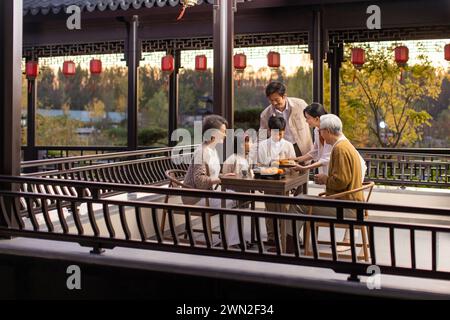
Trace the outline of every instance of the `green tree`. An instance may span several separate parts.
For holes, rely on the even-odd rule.
[[[436,99],[440,92],[442,77],[424,56],[419,56],[419,63],[401,68],[395,64],[390,53],[394,48],[374,50],[366,46],[366,63],[358,72],[349,61],[343,64],[341,71],[341,114],[346,127],[345,132],[349,139],[363,145],[377,145],[385,147],[409,146],[422,139],[424,126],[430,126],[431,115],[421,108],[425,100],[429,98]]]

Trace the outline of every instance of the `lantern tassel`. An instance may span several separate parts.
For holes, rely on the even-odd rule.
[[[186,8],[185,4],[182,8],[182,9],[179,15],[176,20],[178,21],[182,19],[186,11],[187,6]]]

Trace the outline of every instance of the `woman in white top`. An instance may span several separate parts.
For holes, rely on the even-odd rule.
[[[251,146],[250,137],[246,135],[242,141],[238,136],[234,136],[234,153],[226,159],[223,165],[222,171],[224,174],[233,173],[238,176],[242,175],[243,171],[247,171],[248,173],[250,163],[249,154]]]
[[[212,190],[218,184],[220,184],[220,169],[221,171],[220,159],[216,147],[218,144],[222,144],[226,135],[227,123],[223,117],[216,115],[208,115],[203,121],[203,125],[202,129],[204,142],[195,151],[192,160],[185,177],[184,184],[190,188],[206,190]],[[235,245],[239,243],[237,220],[235,216],[230,219],[226,218],[226,236],[229,245]],[[204,206],[208,203],[210,207],[219,208],[222,206],[222,200],[218,198],[208,198],[208,202],[203,198],[199,198],[183,196],[182,200],[184,204],[200,206]],[[235,201],[228,199],[225,202],[227,208],[235,207]]]
[[[321,136],[319,132],[320,124],[320,116],[327,114],[322,104],[318,103],[313,103],[304,109],[304,115],[309,126],[314,129],[314,144],[312,149],[305,155],[296,158],[294,159],[300,162],[306,162],[312,160],[316,161],[314,163],[306,166],[299,165],[295,168],[299,171],[305,171],[311,169],[319,168],[319,174],[328,174],[328,166],[330,161],[330,157],[332,149],[332,146],[326,143]]]

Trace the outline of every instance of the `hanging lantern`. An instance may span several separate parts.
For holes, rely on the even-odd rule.
[[[63,74],[66,76],[71,76],[75,75],[76,71],[76,66],[74,62],[72,61],[65,61],[63,65]]]
[[[450,43],[448,44],[446,44],[444,48],[445,56],[445,60],[450,61]]]
[[[172,73],[174,70],[174,57],[171,55],[167,55],[163,57],[162,56],[161,65],[161,70],[165,73]]]
[[[355,68],[359,70],[360,69],[361,69],[365,62],[365,53],[364,49],[360,48],[352,48],[351,51],[351,61]]]
[[[237,53],[239,54],[234,55],[234,67],[237,71],[241,71],[243,72],[247,66],[247,59],[246,55],[242,53]]]
[[[38,62],[36,61],[28,61],[26,64],[26,76],[28,80],[34,80],[37,78],[38,74]]]
[[[206,55],[197,55],[195,58],[195,70],[198,71],[206,71],[207,69],[207,59]]]
[[[90,62],[90,73],[93,74],[101,74],[102,72],[102,61],[98,59],[92,59]]]
[[[268,64],[269,67],[272,68],[279,68],[280,66],[280,53],[272,51],[270,51],[267,56]]]
[[[399,67],[403,67],[406,66],[407,63],[409,58],[409,49],[405,46],[399,46],[395,48],[395,61]]]
[[[241,83],[243,76],[244,70],[246,69],[247,65],[247,59],[246,55],[242,53],[237,53],[239,54],[235,54],[233,59],[234,65],[234,67],[238,74],[237,73],[238,87],[242,86],[241,85]]]

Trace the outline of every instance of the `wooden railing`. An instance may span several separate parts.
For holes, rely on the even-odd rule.
[[[321,199],[308,197],[303,198],[183,189],[171,189],[163,187],[110,183],[88,182],[26,177],[12,177],[0,176],[0,215],[6,223],[0,229],[0,237],[15,236],[73,242],[93,248],[98,253],[104,248],[127,247],[263,261],[327,268],[352,275],[349,279],[356,280],[359,275],[367,275],[367,266],[377,265],[383,274],[389,274],[450,280],[450,266],[441,265],[439,261],[448,251],[444,246],[450,234],[450,226],[425,225],[412,222],[404,223],[367,220],[363,212],[369,211],[404,213],[446,217],[450,217],[450,209],[424,208]],[[336,217],[326,217],[236,208],[229,209],[192,206],[154,201],[116,200],[101,194],[100,190],[110,190],[117,193],[133,193],[216,198],[227,200],[261,202],[274,202],[286,205],[301,205],[336,208]],[[283,220],[292,221],[292,231],[295,236],[299,232],[295,222],[302,221],[311,225],[312,255],[307,255],[296,243],[293,254],[282,253],[279,224]],[[270,252],[262,240],[259,225],[261,219],[272,219],[275,227],[275,252]],[[346,225],[351,233],[349,258],[344,258],[337,254],[336,229]],[[369,235],[370,258],[366,261],[358,258],[356,238],[352,232],[365,227]],[[315,226],[324,223],[330,224],[329,235],[332,240],[330,257],[324,257],[320,254],[319,239]],[[237,218],[240,243],[240,250],[228,246],[225,229],[225,217]],[[256,244],[248,250],[244,241],[242,224],[244,217],[251,217],[255,222]],[[209,242],[206,230],[206,218],[211,215],[218,217],[218,231],[221,235],[217,243]],[[430,235],[429,250],[418,252],[418,233]],[[203,226],[203,234],[194,233],[192,215],[200,215],[199,223]],[[160,217],[163,212],[167,213],[170,227],[167,231],[161,230]],[[179,236],[175,221],[181,217],[183,221],[183,227],[186,232],[186,240]],[[416,258],[427,254],[430,264],[428,268],[419,265]],[[356,219],[344,218],[343,209],[352,209],[356,211]],[[407,236],[399,242],[408,248],[399,252],[397,236],[406,232]],[[130,220],[137,224],[137,235],[133,236],[129,231]],[[389,259],[379,258],[379,253],[388,249]],[[113,223],[113,214],[121,216],[119,222]],[[106,231],[100,231],[100,219],[106,226]],[[14,191],[20,188],[24,190],[34,190],[28,192]],[[76,190],[72,195],[63,190]],[[62,208],[71,208],[66,213]],[[385,232],[386,238],[379,234]],[[83,223],[83,217],[89,218]]]

